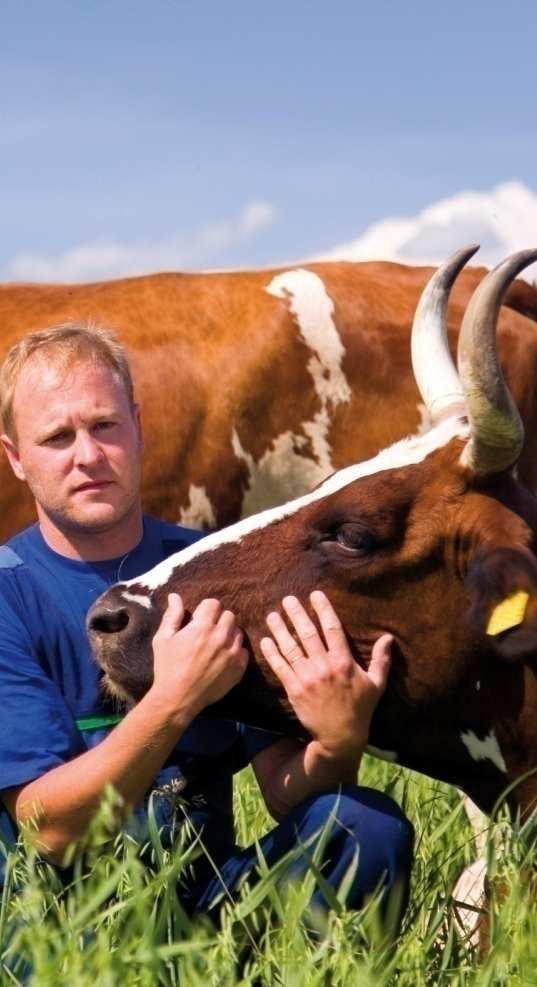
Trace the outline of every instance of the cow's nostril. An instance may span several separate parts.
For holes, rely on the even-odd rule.
[[[122,607],[116,610],[103,609],[92,614],[89,620],[89,629],[101,633],[117,633],[125,629],[129,622],[129,614],[126,608]]]

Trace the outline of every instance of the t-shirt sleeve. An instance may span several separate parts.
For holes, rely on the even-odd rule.
[[[83,751],[83,743],[67,704],[55,684],[41,664],[25,624],[21,608],[17,604],[16,594],[2,592],[6,588],[0,584],[0,791],[8,787],[26,784]]]
[[[252,761],[254,757],[264,749],[272,745],[282,739],[282,735],[264,729],[238,724],[239,736],[239,758],[236,770],[240,770]]]

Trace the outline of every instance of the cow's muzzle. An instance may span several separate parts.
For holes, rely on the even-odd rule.
[[[86,628],[95,660],[106,674],[107,682],[123,695],[136,700],[140,698],[150,686],[153,678],[153,662],[152,639],[158,625],[158,612],[123,594],[126,588],[120,584],[105,592],[91,607],[86,618]]]

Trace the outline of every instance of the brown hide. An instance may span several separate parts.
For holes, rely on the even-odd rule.
[[[277,272],[273,271],[203,274],[163,274],[85,285],[47,285],[13,284],[0,287],[1,358],[9,346],[28,331],[75,319],[90,319],[115,329],[130,353],[145,425],[144,509],[174,522],[180,519],[180,509],[188,505],[190,484],[204,488],[214,508],[217,528],[235,521],[240,515],[247,479],[246,465],[232,452],[231,435],[235,428],[244,449],[258,462],[277,436],[289,430],[305,439],[301,455],[314,455],[301,426],[321,408],[307,366],[311,352],[301,338],[285,301],[271,296],[264,290]],[[374,263],[324,263],[304,265],[321,277],[335,307],[335,322],[346,351],[342,366],[352,391],[352,400],[333,409],[329,435],[334,469],[372,457],[381,448],[416,430],[420,420],[418,396],[409,361],[409,331],[417,300],[432,270],[378,262]],[[499,348],[508,383],[526,424],[527,444],[520,465],[520,478],[537,490],[537,435],[535,383],[537,372],[537,290],[520,281],[511,286],[499,322]],[[33,508],[26,488],[16,481],[3,457],[0,461],[0,542],[33,519]],[[449,323],[453,339],[465,306],[484,269],[468,269],[459,276],[450,302]],[[304,488],[283,486],[266,494],[272,504],[304,492]]]
[[[398,762],[460,786],[488,812],[507,785],[537,765],[537,694],[535,653],[537,641],[537,563],[533,554],[537,517],[537,500],[510,476],[499,475],[481,487],[469,484],[458,463],[463,441],[456,437],[418,463],[363,477],[234,542],[221,544],[176,567],[168,581],[151,592],[151,609],[122,599],[122,585],[109,590],[90,614],[95,653],[116,691],[137,701],[149,687],[152,679],[151,639],[165,607],[168,591],[178,590],[191,611],[203,597],[214,596],[236,613],[254,657],[242,682],[212,711],[287,733],[300,733],[300,727],[259,649],[259,638],[266,633],[264,618],[289,593],[306,600],[311,589],[324,589],[340,615],[357,660],[366,666],[373,641],[386,629],[395,636],[396,648],[388,688],[373,721],[371,744],[397,754]],[[497,600],[490,590],[486,613],[478,593],[487,567],[499,566],[498,593],[526,586],[533,596],[529,612],[533,652],[508,663],[485,634],[486,620]],[[470,729],[481,741],[493,731],[508,770],[505,774],[490,758],[474,759],[460,737]],[[532,777],[514,791],[512,803],[526,811],[537,801],[537,777]],[[96,632],[92,616],[128,613],[129,624],[113,633]],[[129,586],[129,593],[148,595],[143,578]],[[511,554],[507,569],[499,556],[507,550]],[[472,621],[472,608],[482,616]]]

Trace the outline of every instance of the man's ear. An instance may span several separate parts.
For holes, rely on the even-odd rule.
[[[133,416],[135,423],[138,435],[139,444],[141,449],[145,448],[144,447],[144,439],[140,405],[136,402],[133,406]]]
[[[512,662],[524,660],[537,654],[537,559],[531,551],[526,549],[497,548],[493,549],[484,547],[476,555],[470,567],[467,578],[467,585],[472,597],[470,619],[481,628],[486,638],[501,659]]]
[[[17,478],[22,481],[26,481],[26,477],[20,458],[18,450],[11,438],[5,434],[1,434],[0,439],[12,469]]]

